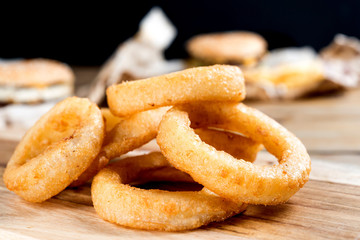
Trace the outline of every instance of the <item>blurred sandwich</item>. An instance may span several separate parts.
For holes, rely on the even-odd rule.
[[[15,103],[36,103],[65,98],[73,93],[73,89],[74,75],[71,69],[67,65],[53,60],[43,59],[34,59],[30,60],[12,60],[10,61],[0,60],[0,101],[2,104]]]
[[[346,36],[342,34],[337,34],[331,44],[321,50],[319,55],[311,47],[276,49],[268,53],[259,63],[256,67],[252,68],[243,69],[247,88],[247,99],[258,99],[262,100],[269,99],[293,99],[305,96],[314,95],[319,95],[331,92],[337,92],[357,87],[360,85],[360,40],[356,38]]]
[[[322,61],[314,50],[309,47],[304,47],[302,48],[291,48],[277,49],[270,52],[262,59],[256,67],[249,69],[244,69],[244,74],[247,90],[247,99],[255,99],[259,100],[274,99],[292,99],[304,96],[314,91],[318,91],[324,81],[324,70]]]
[[[193,66],[219,64],[231,64],[249,67],[255,65],[264,55],[267,51],[267,42],[263,37],[256,33],[243,31],[231,31],[233,32],[216,33],[204,34],[198,35],[187,41],[186,48],[189,54],[192,58],[189,65]]]
[[[54,60],[44,59],[31,59],[27,60],[0,60],[0,128],[18,127],[26,129],[34,123],[38,118],[52,107],[58,101],[72,95],[74,90],[74,74],[71,68],[65,64]]]

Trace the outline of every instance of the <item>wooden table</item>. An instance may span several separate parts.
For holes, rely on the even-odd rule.
[[[36,204],[26,202],[6,188],[0,177],[0,239],[128,239],[150,238],[177,239],[187,238],[192,239],[231,239],[235,238],[250,239],[360,239],[360,90],[354,90],[344,94],[286,102],[266,103],[249,103],[277,120],[301,139],[307,148],[312,160],[312,170],[309,182],[285,204],[270,207],[260,206],[249,206],[245,212],[220,223],[214,223],[193,231],[177,233],[167,233],[151,231],[141,231],[124,228],[104,221],[97,216],[92,205],[89,186],[85,186],[78,189],[68,189],[44,203]],[[0,142],[0,173],[1,177],[8,160],[21,134],[9,134],[3,133]],[[78,79],[78,85],[85,85],[87,79],[92,79],[97,72],[96,68],[83,68],[75,68]],[[272,164],[275,160],[266,152],[260,152],[257,162],[264,164]]]

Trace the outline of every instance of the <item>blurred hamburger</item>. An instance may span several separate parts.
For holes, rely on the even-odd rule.
[[[267,51],[267,42],[263,37],[256,33],[244,31],[231,31],[233,32],[214,33],[197,35],[189,40],[186,45],[186,48],[189,54],[192,58],[189,65],[201,65],[224,64],[230,64],[244,66],[253,66],[262,58]]]
[[[71,69],[67,65],[53,60],[43,59],[34,59],[30,60],[12,60],[10,61],[0,60],[0,104],[19,103],[36,103],[59,99],[69,96],[73,93],[73,89],[74,75]]]
[[[58,101],[69,96],[73,95],[74,87],[74,74],[71,68],[65,64],[54,60],[40,59],[18,60],[0,60],[0,128],[16,127],[27,128],[33,124],[38,118],[52,107]]]
[[[247,90],[247,99],[259,99],[263,100],[270,99],[292,99],[304,96],[313,92],[319,91],[324,82],[324,69],[323,64],[317,53],[311,47],[304,47],[300,48],[287,48],[271,50],[259,63],[256,67],[249,69],[243,69]]]

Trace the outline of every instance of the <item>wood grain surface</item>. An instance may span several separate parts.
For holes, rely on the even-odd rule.
[[[266,103],[256,102],[248,102],[248,104],[261,110],[281,123],[301,139],[307,148],[312,160],[312,169],[309,182],[285,204],[274,206],[249,206],[245,212],[220,223],[214,223],[196,230],[177,233],[167,233],[152,231],[142,231],[125,228],[105,221],[98,217],[93,208],[90,193],[90,185],[74,189],[68,189],[44,203],[35,204],[26,202],[5,187],[1,177],[7,162],[23,132],[14,130],[0,133],[0,239],[145,239],[286,239],[360,239],[360,90],[354,90],[343,94],[305,99],[293,101]],[[86,85],[86,79],[91,79],[97,70],[93,68],[76,68],[76,73],[80,78],[79,83]],[[273,164],[276,159],[264,150],[258,155],[257,164]],[[152,142],[141,148],[142,153],[156,148],[156,144]]]

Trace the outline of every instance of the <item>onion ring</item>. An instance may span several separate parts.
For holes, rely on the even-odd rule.
[[[249,138],[233,133],[217,129],[199,128],[195,129],[195,133],[199,135],[200,139],[206,143],[212,146],[216,149],[220,151],[225,151],[230,154],[236,158],[240,158],[250,162],[254,162],[256,158],[257,154],[263,147],[260,143],[256,142]],[[162,168],[158,170],[154,170],[147,172],[142,173],[141,179],[148,182],[161,181],[171,181],[174,179],[176,179],[172,181],[182,182],[194,182],[194,180],[187,174],[178,170],[173,167],[169,167],[166,169]]]
[[[308,180],[311,164],[310,158],[305,148],[299,139],[275,121],[259,111],[241,104],[231,103],[205,103],[207,104],[188,105],[171,109],[164,116],[160,124],[157,140],[161,150],[165,156],[174,167],[189,174],[194,180],[220,196],[238,202],[243,202],[251,204],[262,204],[269,205],[278,204],[286,201],[302,187]],[[260,166],[241,160],[236,159],[225,152],[218,151],[201,140],[190,127],[191,122],[194,127],[212,126],[241,133],[255,140],[264,144],[265,148],[279,160],[279,164],[271,166]]]
[[[145,144],[156,137],[159,124],[164,114],[169,108],[167,107],[163,107],[138,113],[124,119],[117,124],[111,131],[106,134],[101,151],[84,173],[69,186],[72,187],[77,187],[87,182],[99,172],[103,168],[107,165],[110,160],[135,149]]]
[[[62,191],[82,173],[90,165],[92,161],[100,151],[104,136],[104,122],[99,108],[88,100],[75,97],[71,97],[60,102],[38,120],[36,124],[30,129],[19,143],[7,165],[3,178],[8,189],[14,192],[26,200],[33,202],[42,202]]]
[[[221,221],[245,210],[246,204],[235,203],[220,197],[206,190],[198,191],[185,191],[173,192],[162,190],[150,190],[140,189],[127,184],[139,179],[144,171],[149,171],[171,166],[161,153],[149,153],[151,154],[129,158],[110,164],[96,175],[92,183],[91,192],[94,206],[97,213],[105,220],[125,226],[133,228],[150,230],[179,231],[187,230],[196,228],[214,221]]]
[[[127,116],[138,112],[163,106],[167,106],[202,101],[230,101],[237,102],[245,99],[245,91],[243,75],[239,67],[224,65],[215,65],[208,67],[201,67],[193,68],[156,77],[136,81],[126,82],[108,87],[107,94],[108,104],[112,113],[117,116]],[[137,96],[136,100],[133,96]]]

